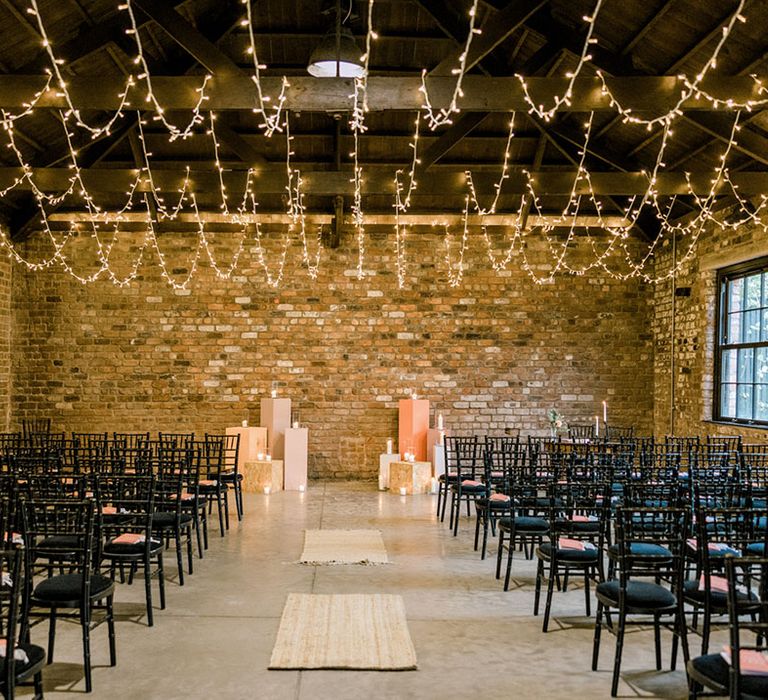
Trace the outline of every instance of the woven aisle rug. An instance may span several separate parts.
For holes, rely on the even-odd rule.
[[[403,600],[400,595],[380,594],[321,595],[290,593],[284,609],[269,668],[289,670],[316,669],[371,670],[391,671],[416,669],[416,655],[407,625]]]
[[[299,563],[305,564],[322,565],[360,564],[364,565],[383,564],[389,563],[386,549],[379,530],[306,530],[304,548]]]

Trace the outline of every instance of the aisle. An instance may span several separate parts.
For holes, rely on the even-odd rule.
[[[468,697],[551,698],[609,698],[613,637],[606,636],[600,673],[590,672],[592,625],[583,619],[583,592],[580,587],[555,597],[553,632],[541,634],[540,619],[532,617],[534,567],[531,562],[516,561],[514,571],[524,587],[504,593],[493,575],[493,558],[481,562],[472,549],[467,518],[457,539],[435,521],[433,496],[401,497],[375,491],[373,484],[313,484],[306,494],[283,492],[273,496],[247,496],[245,521],[222,539],[212,532],[210,548],[182,589],[172,574],[168,587],[168,610],[157,612],[155,628],[147,628],[143,618],[130,617],[143,611],[143,585],[119,586],[116,598],[118,667],[107,668],[106,626],[94,632],[94,700],[202,699],[233,700],[260,698],[295,700],[414,698],[449,700]],[[267,671],[267,667],[287,593],[398,593],[403,597],[420,670],[413,672]],[[381,529],[392,564],[384,566],[298,566],[305,528]],[[621,684],[620,696],[687,697],[683,673],[653,673],[652,635],[642,632],[629,635],[625,647],[624,675],[633,685]],[[46,699],[74,698],[83,691],[79,627],[59,625],[56,663],[45,668]],[[48,633],[45,623],[33,631],[35,642],[43,643]]]

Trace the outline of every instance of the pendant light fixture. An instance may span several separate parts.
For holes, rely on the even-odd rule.
[[[351,30],[343,25],[341,14],[341,0],[336,0],[335,13],[335,23],[312,53],[307,69],[310,74],[316,77],[332,77],[355,78],[364,76],[364,64],[362,58],[362,52],[355,41]],[[351,14],[352,0],[350,0],[350,8],[346,18]]]

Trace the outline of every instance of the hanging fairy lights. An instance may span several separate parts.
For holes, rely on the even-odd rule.
[[[286,154],[285,183],[287,226],[278,246],[277,264],[268,265],[252,168],[244,174],[244,192],[238,205],[230,200],[216,127],[216,112],[208,107],[210,75],[203,75],[185,126],[172,123],[155,91],[132,0],[121,0],[119,7],[129,19],[125,32],[135,40],[136,54],[117,93],[116,108],[99,124],[88,123],[69,91],[65,63],[57,54],[36,0],[27,0],[50,65],[45,85],[15,113],[5,110],[0,113],[3,135],[22,173],[0,192],[1,197],[24,185],[33,192],[40,214],[40,224],[53,253],[36,262],[27,259],[3,233],[1,242],[12,259],[32,270],[43,270],[57,264],[84,285],[105,277],[120,288],[133,282],[151,247],[165,281],[175,290],[187,289],[204,256],[217,277],[232,280],[253,231],[253,251],[270,287],[280,286],[293,237],[299,238],[303,265],[312,281],[318,278],[321,259],[321,228],[310,234],[302,173],[292,165],[293,143],[286,106],[289,82],[283,78],[278,96],[266,95],[260,75],[266,67],[258,58],[251,0],[243,0],[248,38],[246,53],[251,57],[254,107],[264,137],[285,131]],[[582,275],[595,268],[621,280],[634,277],[653,283],[665,280],[691,259],[698,240],[709,225],[732,229],[747,222],[767,229],[768,195],[761,195],[757,204],[741,195],[730,176],[728,161],[739,133],[739,109],[748,112],[768,104],[768,92],[756,75],[753,97],[740,101],[708,93],[704,83],[737,25],[746,21],[743,11],[747,0],[742,0],[721,28],[720,37],[695,76],[677,75],[678,93],[667,112],[649,117],[632,112],[610,89],[610,82],[599,70],[597,74],[603,96],[624,122],[659,129],[660,142],[654,165],[646,171],[647,189],[631,198],[624,211],[626,226],[608,225],[586,164],[593,118],[590,113],[568,200],[559,215],[545,215],[535,175],[523,170],[527,185],[503,234],[502,248],[489,232],[488,218],[497,214],[506,181],[510,178],[510,154],[514,143],[515,113],[511,114],[500,172],[490,203],[482,203],[470,169],[466,171],[461,243],[444,223],[443,245],[449,286],[459,286],[465,275],[471,218],[477,218],[491,268],[501,274],[515,258],[536,283],[543,284],[559,273]],[[737,112],[730,136],[705,192],[686,175],[693,213],[683,223],[670,220],[676,196],[663,203],[657,187],[665,168],[665,154],[686,100],[706,100],[712,108]],[[241,229],[227,262],[222,262],[199,206],[188,168],[173,197],[156,184],[146,130],[148,122],[165,131],[168,141],[188,138],[204,127],[210,142],[218,181],[220,218]],[[395,170],[394,181],[395,258],[399,288],[405,287],[408,226],[402,217],[409,211],[418,188],[420,120],[432,130],[450,124],[460,109],[472,40],[482,32],[476,25],[479,0],[473,0],[469,12],[469,31],[452,74],[456,78],[449,104],[437,109],[428,92],[429,78],[422,73],[422,108],[416,113],[410,167]],[[145,113],[135,112],[141,160],[126,191],[124,204],[106,212],[86,187],[75,144],[79,130],[92,140],[109,135],[127,114],[143,108]],[[54,92],[67,106],[58,113],[69,155],[66,187],[51,194],[36,182],[34,171],[17,142],[16,124],[35,113],[42,96]],[[350,103],[349,125],[353,138],[351,219],[357,238],[357,279],[365,277],[366,216],[363,210],[364,168],[360,161],[360,140],[367,130],[369,61],[375,33],[373,25],[374,0],[368,0],[363,76],[354,80]],[[546,121],[572,106],[574,83],[593,56],[595,25],[605,0],[596,0],[592,12],[584,17],[586,38],[563,92],[546,103],[532,94],[525,77],[517,75],[530,113]],[[185,263],[170,266],[167,259],[171,247],[158,241],[158,225],[179,222],[184,215],[196,224],[195,245],[176,246],[189,254]],[[128,232],[121,227],[128,213],[141,219],[147,230],[131,243],[131,261],[120,275],[111,267],[117,242]],[[53,232],[46,209],[77,199],[86,213],[87,228],[73,222],[66,231]],[[686,244],[675,269],[656,275],[653,258],[663,240],[673,234]],[[661,232],[636,259],[637,244],[630,246],[628,231],[644,215],[652,215]],[[86,244],[91,239],[97,257],[87,273],[79,272],[71,263],[74,240]],[[527,242],[534,233],[545,243],[548,261],[535,264],[528,258]],[[718,218],[714,202],[727,191],[737,203],[727,220]],[[570,254],[578,242],[592,257],[575,265]],[[600,237],[583,224],[585,209],[597,221]],[[143,85],[143,105],[131,104],[131,96]],[[526,229],[530,217],[544,223]],[[142,192],[144,213],[135,200]],[[611,268],[615,260],[625,267],[620,270]]]

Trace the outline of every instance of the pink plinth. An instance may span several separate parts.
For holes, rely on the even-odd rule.
[[[417,461],[425,461],[427,457],[427,435],[429,427],[429,400],[422,400],[404,399],[399,401],[398,445],[401,456],[412,447]]]
[[[260,427],[242,427],[239,426],[226,428],[226,434],[230,435],[239,434],[240,438],[238,458],[238,471],[242,473],[245,462],[256,460],[259,453],[263,454],[267,453],[267,429]]]
[[[269,441],[269,451],[273,458],[282,460],[284,456],[285,431],[290,427],[291,415],[291,400],[287,398],[262,398],[260,404],[261,411],[260,420],[260,425],[268,429]]]
[[[306,487],[307,479],[308,445],[308,428],[288,428],[285,432],[284,477],[284,490],[298,490],[302,486]]]

